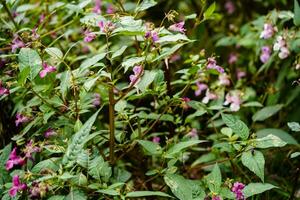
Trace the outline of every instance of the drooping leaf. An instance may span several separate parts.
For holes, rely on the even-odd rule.
[[[252,116],[252,120],[255,121],[263,121],[268,118],[274,115],[278,112],[283,108],[283,105],[281,104],[280,104],[273,106],[269,106],[262,109],[257,112]]]
[[[143,92],[147,89],[147,88],[154,80],[156,75],[156,71],[151,71],[145,70],[143,76],[142,74],[141,80],[137,83],[136,87]]]
[[[255,151],[247,151],[243,153],[241,158],[243,165],[247,167],[247,168],[258,176],[264,183],[264,172],[265,160],[263,154],[259,151],[253,150]]]
[[[143,0],[136,8],[135,12],[140,12],[148,9],[149,8],[150,8],[156,5],[158,3],[154,0]]]
[[[222,114],[222,118],[224,122],[228,127],[232,129],[232,131],[238,135],[244,140],[248,138],[249,136],[249,130],[247,126],[244,122],[240,120],[236,117],[232,115],[226,114]]]
[[[145,59],[145,57],[132,57],[134,58],[130,58],[126,60],[122,63],[122,67],[124,67],[124,72],[128,72],[127,71],[129,68],[134,66],[144,61]]]

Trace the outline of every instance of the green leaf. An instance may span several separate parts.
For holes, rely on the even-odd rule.
[[[59,60],[63,58],[63,54],[60,49],[53,47],[48,47],[50,48],[46,48],[45,51],[52,57],[56,59],[60,59]]]
[[[151,155],[158,155],[162,154],[162,149],[159,144],[149,141],[143,140],[137,140],[138,143]]]
[[[66,200],[87,200],[87,198],[86,194],[82,191],[75,189],[71,189],[70,193],[68,195],[65,199]]]
[[[142,3],[139,4],[136,8],[135,12],[140,12],[148,9],[149,8],[150,8],[156,5],[158,3],[154,0],[143,0]]]
[[[287,143],[282,140],[278,137],[272,134],[267,135],[266,137],[260,138],[254,140],[255,144],[253,145],[257,148],[263,148],[278,147],[282,147],[286,145]]]
[[[151,119],[156,120],[160,115],[161,114],[151,113],[147,113],[143,111],[142,110],[139,114],[138,112],[138,117],[142,119]],[[172,115],[168,114],[164,114],[160,117],[160,121],[168,121],[172,122],[174,121],[174,117]]]
[[[161,55],[156,57],[153,61],[153,62],[161,60],[166,58],[167,57],[168,57],[174,53],[184,45],[186,43],[181,43],[177,44],[171,48],[167,47],[169,48],[164,48],[162,51]]]
[[[101,189],[96,191],[107,195],[115,196],[119,196],[120,195],[116,190],[110,189]]]
[[[206,142],[205,140],[189,140],[191,141],[187,141],[181,142],[177,144],[176,144],[169,149],[166,153],[165,157],[168,158],[173,158],[175,154],[177,154],[181,152],[182,153],[184,149],[185,149],[194,145],[201,143]]]
[[[135,192],[130,192],[126,194],[126,197],[132,197],[130,198],[137,197],[153,196],[160,196],[164,197],[173,198],[173,197],[163,192],[157,191],[133,191]]]
[[[54,172],[56,172],[59,168],[59,164],[54,162],[56,162],[61,158],[53,158],[45,160],[44,160],[36,164],[31,170],[32,173],[36,173],[36,174],[40,173],[43,169],[44,170],[48,169]]]
[[[140,92],[144,92],[147,88],[154,80],[156,76],[156,71],[151,71],[145,70],[143,76],[142,74],[141,80],[137,83],[136,87],[142,91]]]
[[[122,47],[112,54],[112,59],[113,59],[122,55],[127,48],[129,46],[122,46]]]
[[[294,0],[294,19],[293,21],[296,26],[299,26],[300,24],[300,7],[298,1],[299,0]]]
[[[271,184],[267,183],[251,183],[247,185],[243,190],[243,192],[245,196],[245,198],[247,198],[257,194],[260,194],[268,190],[270,190],[274,188],[278,188],[277,187]]]
[[[214,1],[214,3],[210,5],[206,11],[205,11],[203,15],[204,17],[204,19],[209,19],[212,15],[214,12],[216,7],[216,3]]]
[[[89,118],[89,119],[73,137],[70,142],[68,146],[65,154],[63,158],[63,164],[67,165],[67,167],[70,167],[75,163],[79,153],[82,152],[84,144],[85,139],[87,138],[91,130],[92,126],[95,121],[100,110],[98,110],[94,115]]]
[[[172,192],[178,199],[183,200],[197,200],[204,199],[205,197],[205,193],[204,191],[196,181],[193,181],[185,178],[179,175],[173,174],[167,174],[164,176],[164,180],[167,185],[168,185]]]
[[[256,132],[256,134],[258,138],[262,138],[267,136],[271,134],[276,136],[288,144],[298,144],[297,140],[291,135],[283,130],[279,129],[269,128],[265,128],[267,129],[262,129]]]
[[[65,98],[68,90],[70,88],[71,84],[71,73],[68,71],[64,71],[66,72],[61,73],[60,80],[60,86],[59,86],[61,94],[62,94],[63,98]]]
[[[292,153],[290,157],[292,158],[296,158],[296,157],[300,156],[300,152],[296,152]]]
[[[119,34],[120,35],[133,35],[131,36],[144,35],[145,33],[145,26],[143,26],[143,21],[141,20],[135,20],[133,16],[126,16],[118,18],[120,19],[120,23],[116,25],[119,27],[115,29],[112,34],[115,35]]]
[[[236,117],[232,115],[226,114],[222,114],[222,119],[227,126],[232,129],[232,131],[238,135],[241,139],[246,140],[249,136],[249,130],[247,126],[244,122],[240,120]]]
[[[263,121],[268,118],[274,115],[278,112],[283,108],[283,105],[281,104],[280,104],[273,106],[269,106],[262,109],[257,112],[252,116],[252,120],[255,121]]]
[[[213,169],[211,173],[207,175],[206,180],[209,188],[211,192],[215,193],[219,193],[221,187],[222,181],[221,171],[220,170],[218,164],[215,164]]]
[[[61,195],[54,195],[56,196],[52,196],[46,200],[65,200],[65,196]]]
[[[287,124],[290,129],[295,132],[300,132],[300,124],[297,122],[288,122]]]
[[[265,160],[263,154],[259,151],[254,150],[252,153],[252,151],[248,151],[243,153],[241,158],[243,165],[247,167],[249,170],[253,172],[264,182],[264,172]]]
[[[145,57],[132,57],[134,58],[130,58],[126,60],[122,63],[122,67],[124,67],[124,72],[128,72],[127,71],[129,68],[134,66],[144,61],[145,59]]]
[[[159,39],[158,43],[162,43],[167,42],[171,43],[172,42],[185,41],[189,41],[188,37],[185,35],[181,34],[178,34],[174,35],[167,35],[159,38]]]
[[[99,77],[97,75],[97,77],[89,79],[85,81],[83,87],[87,90],[85,91],[89,91],[95,84]]]
[[[18,57],[19,63],[19,68],[21,72],[27,67],[31,68],[30,69],[29,79],[32,80],[37,76],[42,69],[42,61],[39,55],[35,50],[28,48],[22,48],[19,53]]]
[[[90,68],[90,67],[94,65],[104,58],[105,58],[106,54],[107,53],[100,53],[102,54],[98,54],[90,58],[89,58],[82,62],[82,64],[80,66],[80,70],[81,72],[85,70]]]
[[[107,161],[106,163],[103,158],[100,156],[98,156],[95,158],[89,163],[88,170],[89,175],[90,175],[94,178],[98,180],[102,180],[107,183],[112,174],[112,170]]]

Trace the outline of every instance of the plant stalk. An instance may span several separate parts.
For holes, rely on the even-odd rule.
[[[114,114],[115,104],[114,95],[113,91],[113,87],[110,87],[109,90],[109,127],[110,131],[109,146],[109,153],[110,157],[109,159],[111,164],[114,164],[114,157],[115,139],[115,122],[114,124],[115,118]]]

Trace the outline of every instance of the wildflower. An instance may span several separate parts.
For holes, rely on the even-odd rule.
[[[182,105],[183,109],[187,110],[187,109],[191,107],[188,105],[188,101],[189,103],[191,100],[191,99],[187,97],[183,97],[182,99],[183,101]]]
[[[156,43],[159,39],[158,33],[155,31],[147,31],[145,35],[146,40],[147,39],[151,39],[153,43]]]
[[[231,95],[232,94],[228,93],[225,98],[226,99],[224,103],[224,105],[229,105],[230,103],[230,107],[231,111],[235,112],[239,110],[240,108],[240,106],[242,102],[240,98],[239,93],[235,93]]]
[[[9,196],[13,198],[14,197],[15,197],[17,193],[22,191],[26,190],[27,186],[25,183],[21,183],[20,180],[19,176],[18,175],[14,175],[16,176],[13,176],[12,183],[13,184],[9,191]]]
[[[95,0],[95,4],[93,10],[93,12],[97,14],[101,14],[101,9],[102,1],[100,0]]]
[[[238,81],[239,80],[242,78],[246,76],[246,72],[241,70],[238,68],[236,73]]]
[[[56,135],[56,133],[52,128],[49,128],[45,131],[44,135],[47,139],[48,138],[52,136]]]
[[[156,143],[160,143],[160,137],[155,136],[154,138],[153,136],[152,142]]]
[[[220,74],[219,77],[219,84],[222,85],[226,86],[230,85],[230,83],[229,76],[226,74]]]
[[[192,130],[186,135],[192,138],[197,138],[198,137],[197,130],[196,128],[192,128]]]
[[[33,199],[39,199],[45,196],[48,190],[48,186],[44,183],[33,182],[29,191],[30,193],[30,197]]]
[[[112,22],[108,21],[109,22],[100,21],[98,24],[98,25],[100,29],[100,31],[105,32],[103,33],[108,33],[114,30],[115,28],[115,26]]]
[[[185,22],[183,21],[178,23],[177,23],[170,26],[168,29],[172,31],[177,32],[184,33],[186,30],[184,27]]]
[[[213,195],[212,200],[222,200],[221,197],[217,196],[214,196]]]
[[[175,62],[180,60],[181,58],[182,57],[178,54],[173,54],[170,58],[169,62],[171,63],[175,63]]]
[[[21,114],[22,113],[18,113],[17,112],[16,117],[15,123],[17,127],[21,124],[24,123],[28,122],[29,120],[29,118],[28,117]]]
[[[96,37],[97,36],[93,33],[87,30],[84,32],[85,37],[84,38],[84,42],[88,42],[86,43],[93,41]]]
[[[204,92],[208,87],[206,84],[198,82],[196,82],[197,88],[197,90],[195,92],[195,96],[200,96],[203,90]]]
[[[279,54],[278,55],[280,59],[284,59],[288,57],[290,53],[289,48],[288,50],[287,44],[285,40],[282,36],[278,36],[274,45],[273,48],[274,51],[279,51]]]
[[[134,84],[138,82],[138,80],[143,72],[143,67],[139,65],[137,67],[136,65],[133,69],[134,74],[130,75],[130,84]]]
[[[115,10],[112,4],[110,4],[107,6],[106,13],[108,14],[112,14],[116,11]]]
[[[42,13],[39,17],[39,23],[41,24],[45,19],[45,13]]]
[[[238,58],[238,57],[236,53],[230,53],[228,60],[228,61],[229,64],[233,64],[237,62]]]
[[[214,93],[209,91],[211,90],[207,89],[206,92],[205,97],[202,99],[202,103],[207,104],[210,100],[214,100],[218,98],[218,96]]]
[[[209,59],[208,57],[208,60],[206,68],[209,69],[214,69],[218,71],[220,73],[224,73],[224,69],[220,66],[218,66],[216,61],[214,57],[210,57]]]
[[[227,2],[226,0],[225,6],[224,6],[227,12],[227,14],[228,14],[230,15],[234,13],[236,9],[234,3],[232,1],[228,0]]]
[[[30,140],[26,145],[24,150],[22,151],[25,153],[25,157],[28,158],[32,159],[32,154],[36,152],[40,152],[41,150],[42,149],[34,145],[33,140]]]
[[[235,192],[236,200],[245,200],[244,194],[243,194],[242,190],[244,189],[245,185],[239,182],[235,182],[232,188],[231,189],[231,190],[234,194]]]
[[[37,28],[33,28],[32,31],[32,36],[36,41],[40,36],[37,32]]]
[[[267,39],[271,38],[274,34],[276,30],[276,28],[274,28],[271,24],[267,23],[264,24],[264,29],[261,33],[260,38]]]
[[[264,46],[261,48],[261,52],[262,52],[260,56],[260,59],[262,63],[265,63],[269,60],[271,52],[271,48],[268,46]]]
[[[42,63],[43,69],[39,74],[41,78],[44,78],[48,73],[55,72],[57,70],[56,67],[48,65],[46,62],[44,62]]]
[[[17,51],[16,50],[20,48],[25,47],[25,45],[23,41],[19,39],[19,36],[17,35],[15,35],[13,41],[12,39],[12,43],[11,48],[13,53]]]
[[[0,80],[0,96],[3,95],[9,95],[10,93],[9,89],[5,88],[6,87],[2,87],[2,83]]]
[[[95,107],[99,106],[101,102],[100,98],[100,94],[96,93],[94,95],[93,103],[92,103],[94,106]]]
[[[6,167],[5,165],[7,171],[8,171],[14,167],[16,165],[20,165],[22,166],[25,162],[25,160],[19,156],[17,154],[17,148],[14,148],[11,152],[9,156],[9,158],[6,163]]]

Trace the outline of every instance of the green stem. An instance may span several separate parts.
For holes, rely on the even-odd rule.
[[[114,124],[115,118],[114,114],[115,104],[114,95],[113,91],[113,87],[110,87],[109,90],[109,127],[110,131],[109,146],[110,163],[113,164],[114,162],[114,157],[115,139],[115,122]]]
[[[16,29],[18,29],[19,28],[17,23],[15,22],[14,18],[11,13],[7,6],[6,2],[4,1],[6,0],[1,0],[1,4],[2,4],[5,10],[9,16],[10,19],[13,23]]]

